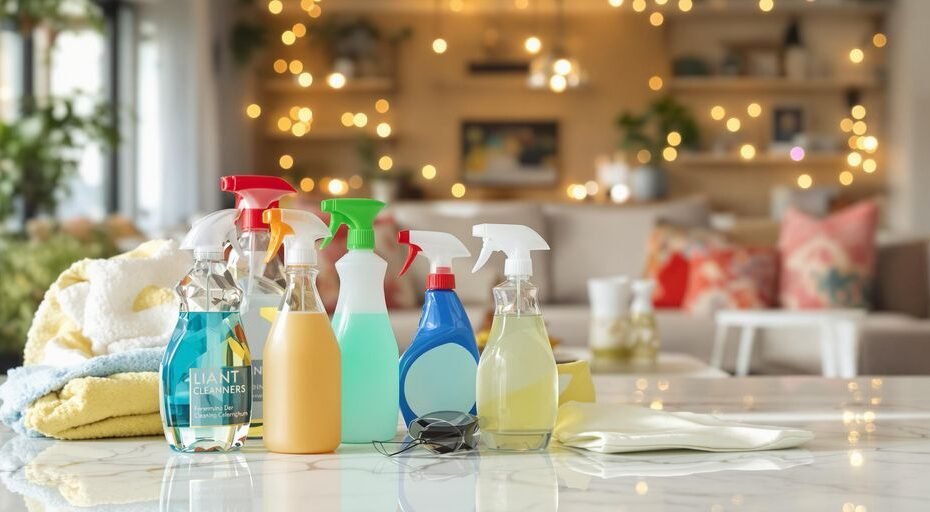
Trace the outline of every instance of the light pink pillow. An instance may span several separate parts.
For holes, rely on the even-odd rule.
[[[780,304],[787,309],[864,308],[870,307],[876,256],[875,238],[878,220],[878,207],[873,201],[863,201],[822,219],[814,218],[795,209],[788,211],[783,221],[778,245],[781,263],[780,280]]]

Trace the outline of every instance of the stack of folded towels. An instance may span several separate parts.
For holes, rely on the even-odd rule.
[[[31,326],[25,348],[24,366],[10,371],[7,380],[0,388],[0,420],[21,434],[66,439],[86,439],[161,434],[158,400],[158,366],[177,319],[179,304],[173,289],[190,264],[190,257],[172,241],[154,240],[143,244],[134,250],[110,259],[78,261],[63,273],[47,292]]]

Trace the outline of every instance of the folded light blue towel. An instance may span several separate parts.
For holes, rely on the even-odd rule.
[[[137,372],[157,372],[164,353],[164,348],[149,348],[95,357],[77,365],[62,367],[57,367],[40,365],[15,368],[8,372],[6,382],[0,386],[0,400],[4,401],[0,407],[0,421],[18,433],[34,437],[42,437],[41,433],[24,427],[24,415],[28,407],[37,400],[51,392],[61,390],[70,380],[86,377],[107,377],[118,373]]]

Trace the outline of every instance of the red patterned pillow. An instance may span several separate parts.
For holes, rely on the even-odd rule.
[[[693,314],[711,314],[722,309],[762,309],[774,306],[776,298],[778,263],[778,254],[774,248],[733,248],[713,251],[705,255],[697,256],[690,261],[689,272],[689,282],[684,307]]]
[[[657,282],[653,300],[655,306],[662,308],[678,308],[683,305],[688,286],[689,259],[707,253],[712,250],[723,249],[729,245],[725,235],[706,229],[686,229],[662,223],[654,229],[648,242],[646,276]]]
[[[878,220],[878,207],[874,202],[866,201],[849,207],[824,219],[816,219],[795,209],[788,211],[783,221],[779,242],[781,265],[780,302],[786,309],[867,308],[870,304],[870,293],[873,283],[876,248],[875,239]]]

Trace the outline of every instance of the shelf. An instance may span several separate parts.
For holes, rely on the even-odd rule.
[[[395,83],[393,79],[385,77],[371,77],[348,79],[346,85],[339,89],[333,89],[326,84],[326,76],[322,75],[314,75],[314,80],[311,86],[303,87],[297,83],[297,76],[280,76],[264,79],[262,85],[265,90],[272,92],[282,92],[306,94],[334,94],[357,93],[391,93],[395,87]]]
[[[845,92],[850,89],[864,89],[873,90],[881,87],[877,81],[871,80],[849,80],[827,79],[796,80],[783,78],[747,77],[720,77],[708,76],[706,77],[677,77],[669,80],[669,89],[681,92],[710,93],[721,92],[772,93],[810,93],[814,92],[835,93]]]
[[[263,137],[270,140],[301,142],[325,141],[330,142],[350,141],[354,142],[366,135],[377,141],[390,141],[396,139],[396,134],[393,133],[387,137],[380,137],[372,132],[355,130],[348,128],[327,128],[321,129],[311,128],[311,131],[300,137],[295,136],[289,132],[284,132],[277,130],[264,132]]]
[[[684,12],[669,6],[662,11],[670,18],[680,18],[732,16],[789,16],[808,15],[831,16],[841,15],[852,16],[882,16],[888,13],[891,7],[890,3],[873,1],[857,2],[846,0],[824,0],[813,2],[806,0],[777,0],[772,11],[765,13],[760,10],[756,0],[711,0],[706,2],[695,4],[690,12]]]
[[[836,152],[816,152],[808,153],[802,161],[794,161],[786,154],[758,154],[751,160],[746,160],[734,153],[691,153],[683,152],[671,165],[695,167],[726,167],[795,166],[816,166],[843,165],[846,160],[846,153]]]

